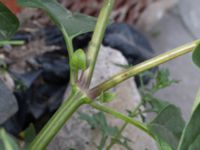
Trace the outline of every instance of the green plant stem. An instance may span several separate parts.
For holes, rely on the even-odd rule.
[[[81,79],[82,83],[80,84],[85,88],[89,87],[92,77],[93,73],[97,58],[99,52],[100,46],[102,42],[103,38],[107,25],[109,21],[109,19],[115,0],[104,0],[104,2],[98,18],[97,22],[92,39],[89,45],[88,50],[87,57],[89,65],[88,69],[83,72]]]
[[[155,57],[144,62],[134,66],[112,77],[106,81],[95,87],[90,90],[89,95],[92,98],[94,98],[101,94],[103,91],[107,91],[108,89],[112,88],[125,80],[149,69],[164,63],[176,58],[192,51],[197,45],[199,41],[199,40],[193,42],[177,48],[170,51],[164,53]]]
[[[26,42],[23,41],[18,40],[14,41],[0,41],[0,46],[7,45],[14,45],[19,46],[17,45],[22,45]]]
[[[94,102],[89,104],[94,108],[107,113],[113,116],[126,122],[133,125],[138,128],[145,132],[146,133],[153,138],[155,137],[151,134],[146,125],[140,122],[129,117],[114,110],[110,108]]]
[[[42,150],[46,148],[46,147],[53,138],[65,123],[80,106],[88,102],[87,101],[85,98],[85,95],[81,92],[77,92],[73,94],[73,95],[69,97],[67,101],[64,102],[58,110],[44,127],[39,133],[30,145],[29,150]]]
[[[98,147],[98,150],[103,150],[105,145],[108,138],[108,134],[107,136],[104,132],[103,135],[102,135],[100,143]]]
[[[106,150],[110,150],[115,143],[116,145],[117,139],[119,139],[119,138],[122,134],[122,133],[126,127],[127,127],[129,123],[125,122],[119,130],[115,137],[111,140],[111,143],[107,146]],[[133,117],[137,116],[137,113],[140,108],[143,104],[142,100],[133,111],[132,110],[131,117],[135,118]]]
[[[68,56],[69,60],[69,64],[70,64],[72,56],[74,52],[74,50],[72,40],[68,35],[65,29],[63,28],[61,28],[61,30],[63,34],[67,49],[69,57]],[[71,85],[75,85],[75,83],[77,79],[77,73],[72,70],[72,67],[70,67],[70,81]]]
[[[117,143],[117,139],[122,135],[122,133],[126,127],[127,127],[128,123],[124,123],[120,129],[119,130],[115,138],[114,136],[114,139],[112,139],[110,144],[106,147],[106,150],[110,150],[113,146],[113,145]]]

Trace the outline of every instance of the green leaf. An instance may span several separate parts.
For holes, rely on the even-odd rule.
[[[8,135],[4,129],[0,129],[0,149],[7,150],[20,150],[19,147],[15,141],[12,137]]]
[[[83,113],[79,113],[80,120],[81,119],[87,121],[89,125],[93,128],[98,129],[105,135],[108,136],[112,136],[113,138],[118,131],[118,128],[117,127],[113,127],[109,126],[106,118],[103,112],[98,112],[98,113],[91,115],[90,115]]]
[[[36,136],[36,133],[35,128],[33,124],[30,124],[28,128],[24,130],[26,131],[23,132],[24,138],[24,140],[27,146],[31,143]]]
[[[143,98],[143,102],[144,101],[149,104],[150,104],[151,108],[151,111],[157,113],[159,113],[169,105],[171,105],[166,101],[155,98],[153,95],[147,94],[141,98]]]
[[[200,89],[198,92],[195,100],[192,108],[192,114],[194,112],[200,103]]]
[[[102,92],[98,99],[100,99],[98,100],[102,103],[108,103],[112,101],[113,101],[116,96],[116,94],[109,92]]]
[[[179,82],[175,80],[171,80],[170,77],[170,71],[167,69],[162,68],[162,69],[159,70],[156,75],[156,83],[152,85],[154,86],[152,88],[154,92],[156,92],[160,90],[170,86],[174,83],[178,83]]]
[[[83,112],[79,113],[79,119],[86,121],[91,127],[93,129],[97,128],[98,126],[98,125],[94,117],[95,116],[91,116],[85,113],[81,113]]]
[[[195,48],[194,48],[192,56],[193,61],[199,68],[200,66],[200,40]]]
[[[147,71],[143,73],[140,75],[140,79],[141,85],[140,92],[142,99],[145,103],[148,103],[151,107],[151,109],[148,109],[148,112],[152,112],[159,113],[166,107],[170,104],[168,102],[161,99],[155,97],[154,94],[159,91],[170,86],[174,83],[177,83],[178,81],[170,79],[170,73],[168,69],[162,68],[157,71],[157,72],[153,74],[152,72]],[[151,85],[152,86],[145,87],[142,78],[143,80],[143,76],[147,76],[154,79]]]
[[[15,15],[5,6],[0,2],[0,40],[3,41],[1,40],[6,40],[10,38],[17,30],[19,26],[19,22]]]
[[[153,98],[153,100],[148,103],[150,103],[152,107],[152,111],[158,113],[159,113],[170,104],[168,102],[159,100],[155,98],[154,100]]]
[[[80,120],[81,119],[87,121],[87,122],[91,127],[93,129],[99,129],[101,131],[101,135],[102,137],[99,144],[98,149],[103,149],[105,147],[106,141],[110,138],[116,142],[116,144],[118,144],[124,147],[125,149],[130,150],[132,150],[131,149],[128,144],[133,141],[125,137],[121,134],[120,133],[119,135],[120,131],[116,126],[113,127],[108,124],[106,117],[103,112],[98,112],[98,113],[91,115],[90,115],[83,113],[79,113]]]
[[[160,150],[167,150],[171,148],[171,149],[176,150],[177,147],[185,124],[184,120],[182,118],[181,113],[179,109],[173,105],[170,105],[165,108],[165,109],[161,111],[158,115],[148,126],[149,129],[156,138],[157,142],[160,147]]]
[[[161,139],[158,138],[160,137],[156,137],[156,140],[158,144],[159,149],[162,150],[173,150],[170,145]]]
[[[106,132],[110,130],[106,130],[108,129],[108,124],[105,116],[103,112],[99,112],[93,115],[95,122],[96,120],[97,126],[100,130],[106,134],[108,133]]]
[[[199,150],[200,148],[200,100],[199,102],[200,97],[199,92],[197,98],[197,99],[194,104],[194,108],[193,113],[190,119],[190,120],[187,125],[184,129],[179,145],[178,150]]]
[[[85,52],[81,49],[78,49],[78,50],[74,52],[71,59],[70,66],[72,69],[72,70],[76,71],[81,70],[85,70],[87,67],[87,61]]]
[[[83,14],[77,13],[73,13],[66,9],[55,0],[17,0],[17,1],[21,6],[28,7],[39,8],[45,11],[59,28],[60,29],[64,28],[66,32],[71,39],[81,34],[93,31],[94,27],[96,23],[96,19],[92,17]]]

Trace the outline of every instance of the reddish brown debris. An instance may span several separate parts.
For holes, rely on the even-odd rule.
[[[0,0],[0,2],[4,4],[12,11],[14,12],[12,13],[19,13],[21,10],[21,8],[17,5],[16,0]]]
[[[116,0],[113,12],[112,13],[112,19],[116,22],[125,22],[131,25],[136,23],[145,9],[154,1],[158,1],[156,0]],[[73,12],[78,12],[85,13],[85,14],[97,17],[101,8],[103,1],[104,0],[59,0],[64,6]],[[23,18],[28,15],[34,25],[41,27],[41,26],[45,26],[51,22],[44,12],[39,9],[37,9],[34,13],[30,14],[32,11],[24,9],[20,15]]]
[[[112,18],[117,22],[125,22],[130,24],[134,24],[136,22],[140,15],[147,6],[149,0],[116,0],[115,7],[114,5],[114,10],[112,14]],[[85,13],[92,16],[98,16],[99,11],[102,5],[103,0],[72,0],[74,1],[66,0],[61,0],[61,1],[64,5],[65,6],[72,11],[81,12],[81,13]]]

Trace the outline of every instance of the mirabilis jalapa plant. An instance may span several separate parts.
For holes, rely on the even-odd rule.
[[[68,98],[63,103],[54,115],[38,134],[27,148],[31,150],[44,150],[46,147],[60,129],[69,119],[77,109],[83,105],[90,105],[94,108],[111,115],[142,130],[155,140],[160,150],[200,150],[200,94],[198,94],[193,106],[189,122],[185,124],[181,116],[180,110],[173,105],[169,104],[160,111],[153,121],[147,123],[143,123],[123,114],[120,113],[102,104],[110,101],[113,97],[112,93],[106,91],[117,85],[125,80],[149,69],[176,58],[177,57],[193,51],[193,62],[200,68],[200,44],[199,40],[190,43],[169,51],[128,69],[114,76],[95,87],[90,88],[90,84],[92,77],[96,61],[100,47],[107,25],[108,25],[110,16],[114,2],[114,0],[105,0],[97,20],[92,17],[77,13],[72,13],[63,7],[55,0],[18,0],[18,2],[21,6],[39,8],[45,11],[49,15],[52,20],[62,32],[65,40],[69,56],[70,70],[70,78],[71,92]],[[0,3],[0,46],[7,44],[19,45],[24,43],[21,41],[10,41],[9,38],[14,34],[19,25],[17,18],[4,5]],[[75,51],[72,44],[73,37],[90,31],[94,31],[91,41],[88,48],[87,53],[80,49]],[[2,128],[0,131],[0,138],[2,141],[1,145],[4,149],[11,150],[19,149],[15,142],[7,135]],[[78,75],[80,73],[80,78]]]

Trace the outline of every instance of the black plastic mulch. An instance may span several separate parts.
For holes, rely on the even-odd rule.
[[[23,40],[29,42],[35,39],[39,36],[45,38],[47,45],[56,45],[60,48],[52,52],[48,52],[34,59],[38,67],[35,67],[35,69],[22,75],[11,72],[15,79],[20,88],[14,92],[18,102],[19,107],[19,111],[11,118],[2,125],[9,132],[16,136],[23,130],[32,122],[35,126],[37,131],[39,131],[61,104],[63,99],[63,95],[68,84],[69,78],[69,68],[66,49],[64,41],[62,35],[58,29],[53,26],[49,26],[44,29],[40,29],[40,31],[34,34],[26,32],[18,32],[12,39]],[[111,25],[108,27],[103,41],[103,45],[112,47],[121,52],[125,56],[128,61],[129,65],[135,65],[148,59],[152,57],[154,53],[152,48],[148,41],[142,33],[132,26],[122,23],[117,23]],[[87,33],[76,38],[73,42],[75,49],[88,47],[87,46],[91,38],[91,33]],[[146,85],[150,79],[147,75],[143,79]],[[135,79],[137,86],[140,86],[139,82],[139,78],[137,75]],[[157,68],[155,68],[150,71],[155,72]]]

